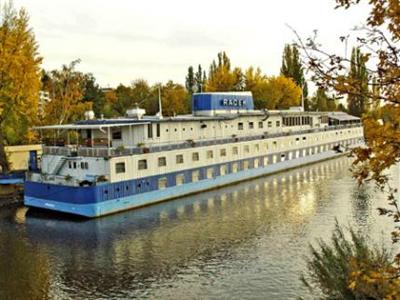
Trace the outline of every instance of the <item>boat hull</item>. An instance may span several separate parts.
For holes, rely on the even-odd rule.
[[[137,208],[204,191],[266,175],[275,173],[344,155],[345,154],[330,150],[324,152],[289,160],[279,162],[237,172],[215,177],[211,179],[205,179],[197,181],[169,187],[164,189],[138,193],[127,196],[122,195],[109,200],[101,199],[100,194],[107,188],[107,184],[94,187],[68,187],[62,186],[49,188],[46,184],[26,181],[25,190],[24,202],[26,206],[39,208],[67,213],[92,218],[114,213],[125,210]]]

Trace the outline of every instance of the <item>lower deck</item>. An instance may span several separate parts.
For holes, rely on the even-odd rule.
[[[33,182],[27,182],[25,189],[25,205],[55,210],[90,217],[96,217],[128,209],[135,208],[202,191],[277,172],[335,157],[343,154],[333,150],[337,143],[329,143],[313,147],[303,148],[228,162],[159,175],[152,176],[120,182],[103,184],[89,187],[75,187]],[[353,147],[359,144],[359,139],[342,140],[342,144]]]

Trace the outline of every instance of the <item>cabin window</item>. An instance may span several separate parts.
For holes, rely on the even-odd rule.
[[[222,157],[226,156],[226,149],[220,149],[220,156]]]
[[[301,138],[304,140],[306,140],[306,137]]]
[[[280,121],[276,121],[276,127],[280,127]]]
[[[72,167],[72,162],[70,161],[69,160],[68,165],[69,169],[73,168]]]
[[[122,132],[120,131],[114,131],[112,134],[112,139],[115,140],[121,140],[122,138]]]
[[[212,159],[213,157],[213,150],[208,150],[207,153],[207,159]]]
[[[244,147],[244,151],[245,153],[249,153],[250,152],[249,145],[245,145]]]
[[[73,162],[73,168],[76,169],[77,167],[77,163],[75,162]]]
[[[197,169],[196,171],[193,171],[192,174],[192,182],[196,182],[199,181],[200,177],[200,173]]]
[[[161,129],[160,128],[160,124],[156,124],[156,136],[159,137],[160,137]]]
[[[183,155],[181,154],[177,155],[176,156],[176,163],[178,164],[182,164],[184,161]]]
[[[207,177],[208,179],[212,179],[214,174],[214,169],[212,168],[208,168],[207,171]]]
[[[253,129],[254,127],[254,123],[253,122],[249,122],[249,129]]]
[[[245,170],[249,169],[249,161],[247,160],[246,159],[243,163],[243,170]]]
[[[233,163],[232,166],[232,173],[234,173],[238,172],[238,163]]]
[[[244,123],[240,122],[238,124],[238,130],[243,130],[243,124]]]
[[[227,174],[227,166],[225,165],[221,165],[220,168],[220,175],[223,176],[223,175]]]
[[[158,166],[161,167],[165,166],[167,165],[166,161],[166,157],[159,157],[158,160]]]
[[[259,166],[259,159],[254,159],[254,168],[258,168]]]
[[[234,155],[238,155],[238,146],[237,148],[236,146],[232,148],[232,154]]]
[[[120,163],[116,163],[115,166],[115,170],[116,174],[125,173],[125,163],[123,162],[118,162]]]
[[[167,186],[167,178],[165,177],[161,177],[163,178],[158,179],[158,189],[165,189]]]
[[[261,128],[259,129],[263,128],[263,122],[261,121],[259,122],[258,123],[258,128]]]
[[[148,138],[153,138],[153,125],[152,124],[148,124]]]
[[[263,160],[263,165],[266,166],[267,166],[269,162],[268,157],[264,157]]]
[[[194,152],[193,154],[192,152],[192,160],[195,161],[199,161],[199,153],[198,152]]]
[[[139,160],[138,163],[138,168],[139,170],[143,170],[147,169],[147,160],[145,159],[141,159],[143,160]]]
[[[176,175],[176,185],[180,185],[184,184],[184,174],[180,174]]]
[[[81,169],[88,169],[88,162],[81,162]]]
[[[268,127],[271,128],[272,126],[272,121],[268,121]]]

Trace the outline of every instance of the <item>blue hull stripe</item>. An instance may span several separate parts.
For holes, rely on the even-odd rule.
[[[238,172],[216,177],[212,179],[206,179],[181,185],[169,187],[161,190],[156,190],[100,202],[88,203],[87,204],[56,201],[28,195],[24,196],[25,205],[80,215],[88,217],[95,217],[152,204],[174,198],[195,193],[249,179],[286,170],[300,166],[332,158],[342,155],[344,154],[333,151],[327,151],[325,152],[272,164],[262,167],[244,170]]]

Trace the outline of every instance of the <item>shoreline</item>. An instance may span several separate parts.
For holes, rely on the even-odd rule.
[[[0,185],[0,209],[3,208],[7,208],[13,206],[19,205],[23,203],[23,186],[19,185]]]

